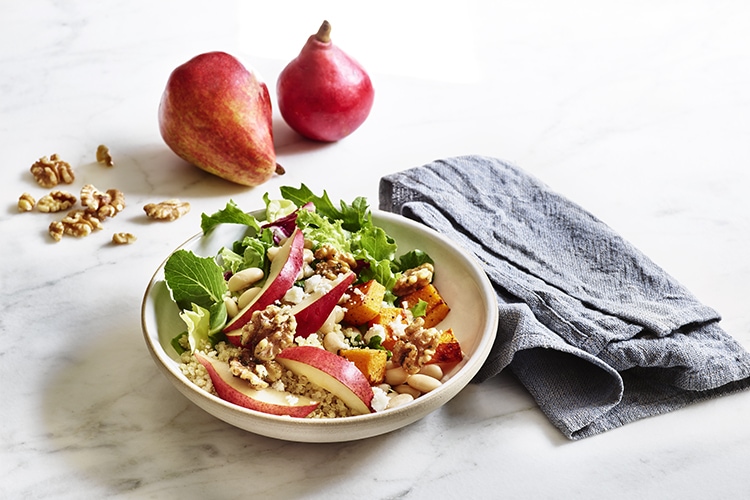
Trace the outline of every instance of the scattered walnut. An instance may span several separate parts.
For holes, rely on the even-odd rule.
[[[100,220],[109,217],[113,217],[125,208],[124,194],[120,191],[116,189],[110,189],[105,192],[99,191],[96,187],[91,184],[87,184],[82,187],[80,195],[82,205],[97,216]]]
[[[51,237],[57,241],[61,239],[63,235],[78,237],[83,237],[88,236],[91,232],[102,228],[101,222],[91,211],[77,209],[71,211],[60,221],[55,221],[50,224],[49,231]]]
[[[122,245],[126,244],[130,244],[136,241],[136,236],[131,233],[123,232],[118,232],[113,234],[112,239],[113,243]]]
[[[72,168],[69,163],[61,160],[57,154],[53,154],[49,158],[45,156],[41,158],[30,167],[30,171],[39,185],[46,188],[50,188],[55,186],[62,182],[70,184],[74,181],[75,177]]]
[[[278,352],[292,345],[294,341],[294,334],[296,330],[296,318],[286,310],[274,305],[269,305],[265,309],[253,312],[250,320],[242,329],[242,344],[248,347],[256,358],[264,361],[273,360]]]
[[[56,190],[44,196],[37,202],[37,210],[41,212],[50,213],[58,212],[69,209],[77,202],[77,198],[73,195],[67,192]]]
[[[434,328],[424,329],[424,321],[421,317],[415,319],[410,325],[406,327],[403,337],[396,341],[392,349],[392,360],[394,364],[402,366],[407,373],[413,374],[418,372],[433,356],[440,341],[440,332]]]
[[[18,198],[18,212],[27,212],[33,210],[34,206],[36,205],[36,201],[30,193],[25,192]]]
[[[173,221],[188,213],[190,209],[190,204],[187,202],[183,202],[177,199],[172,199],[156,203],[151,203],[147,204],[143,207],[146,214],[149,218],[166,221]]]
[[[102,144],[97,147],[96,154],[96,159],[98,163],[104,164],[110,167],[114,166],[114,162],[111,155],[108,147]]]
[[[318,261],[315,266],[315,272],[329,279],[334,280],[338,275],[346,273],[356,266],[356,261],[351,254],[344,252],[340,252],[330,245],[324,244],[314,252],[314,258]]]
[[[407,270],[398,278],[393,288],[393,293],[397,296],[405,296],[429,284],[432,280],[434,271],[434,267],[429,263],[424,263],[418,267]]]
[[[51,237],[56,241],[60,241],[64,234],[65,227],[61,221],[53,221],[49,226],[48,230]]]

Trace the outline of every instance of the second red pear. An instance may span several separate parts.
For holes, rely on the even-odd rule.
[[[317,33],[309,38],[298,56],[288,64],[280,74],[277,83],[277,99],[280,113],[289,126],[304,137],[318,141],[333,142],[346,137],[357,129],[369,115],[374,99],[374,90],[369,76],[361,65],[330,41],[331,25],[325,20]]]

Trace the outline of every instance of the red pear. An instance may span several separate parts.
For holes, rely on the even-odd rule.
[[[178,156],[204,170],[230,181],[247,186],[256,186],[268,180],[277,169],[272,130],[272,108],[268,90],[265,84],[233,56],[222,52],[211,52],[199,55],[178,67],[171,73],[161,99],[158,116],[160,130],[163,140]]]
[[[277,81],[277,98],[280,113],[289,126],[301,135],[314,140],[332,142],[346,137],[359,127],[369,115],[374,99],[374,90],[368,74],[360,64],[332,43],[330,37],[331,27],[328,21],[324,21],[317,34],[310,36],[298,56],[288,64],[280,74]]]
[[[303,396],[293,396],[289,393],[269,388],[257,390],[252,388],[248,382],[232,375],[228,364],[205,355],[197,350],[194,354],[196,360],[206,368],[218,395],[224,400],[249,409],[277,415],[286,415],[304,418],[317,408],[318,403]]]
[[[366,377],[352,362],[325,349],[311,346],[293,346],[285,349],[276,356],[276,360],[297,375],[306,377],[312,383],[327,390],[338,397],[356,414],[367,414],[373,411],[371,404],[373,396],[372,390]]]

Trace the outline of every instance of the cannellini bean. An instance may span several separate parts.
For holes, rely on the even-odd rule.
[[[385,380],[389,385],[393,386],[397,386],[405,383],[409,375],[402,367],[398,366],[386,370]]]
[[[403,405],[414,400],[414,398],[411,394],[407,393],[400,393],[393,394],[392,392],[389,396],[389,400],[388,404],[386,408],[389,409],[398,407]]]
[[[394,387],[393,389],[400,394],[407,394],[411,395],[414,399],[418,398],[421,394],[419,390],[410,386],[406,384],[402,384]]]
[[[418,373],[413,375],[412,375],[407,379],[406,384],[411,387],[423,393],[429,392],[437,388],[442,385],[440,381],[430,376]]]
[[[314,254],[312,250],[308,248],[304,248],[303,253],[303,262],[306,264],[310,264],[314,259]]]
[[[275,257],[278,253],[280,250],[280,246],[271,246],[273,247],[269,247],[267,251],[267,255],[270,261],[273,261]]]
[[[228,318],[232,318],[238,314],[239,310],[237,303],[230,297],[225,297],[224,302],[227,312]]]
[[[228,281],[228,287],[229,291],[233,292],[245,289],[246,288],[263,278],[264,274],[263,270],[259,268],[247,268],[232,275]]]
[[[250,303],[257,295],[261,289],[261,287],[252,287],[249,288],[239,296],[237,303],[239,309],[242,309]]]
[[[443,371],[439,365],[433,364],[427,364],[420,369],[419,373],[429,376],[438,380],[441,380],[443,377]]]
[[[343,309],[336,305],[318,331],[323,334],[327,334],[331,332],[335,329],[336,324],[340,323],[343,319],[345,313]]]
[[[333,331],[326,334],[323,339],[323,346],[327,351],[335,353],[342,349],[347,349],[349,346],[345,342],[343,333],[335,331]]]

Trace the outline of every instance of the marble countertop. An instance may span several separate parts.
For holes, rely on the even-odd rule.
[[[742,498],[750,488],[745,464],[750,454],[750,393],[740,393],[701,403],[579,441],[568,441],[542,414],[528,393],[505,373],[481,385],[471,385],[443,408],[399,431],[359,442],[302,445],[261,437],[224,424],[188,401],[159,373],[147,351],[140,328],[140,299],[153,272],[173,248],[197,232],[201,213],[220,209],[230,197],[248,209],[260,206],[263,193],[302,182],[337,199],[361,195],[376,201],[379,177],[446,156],[474,153],[500,157],[520,166],[603,219],[723,315],[723,328],[750,349],[750,263],[750,4],[741,1],[617,2],[531,0],[527,2],[382,2],[363,8],[348,2],[98,2],[0,2],[0,134],[3,144],[0,189],[6,208],[0,212],[1,255],[0,373],[3,379],[0,409],[0,495],[4,498],[353,498],[551,498]],[[365,125],[338,144],[314,144],[293,133],[276,113],[275,146],[286,173],[257,188],[243,188],[204,173],[177,158],[160,139],[155,115],[170,70],[199,53],[220,49],[242,57],[267,80],[273,97],[276,76],[325,17],[333,24],[333,39],[369,70],[376,89],[375,105]],[[54,214],[18,213],[15,202],[22,193],[45,194],[28,172],[33,161],[55,152],[76,168],[76,183],[123,190],[128,208],[88,238],[53,241],[46,231]],[[170,224],[149,223],[140,206],[174,196],[191,202],[191,213]],[[111,170],[94,162],[97,145],[107,144],[117,164]],[[139,239],[130,246],[111,245],[112,232],[133,232]]]

